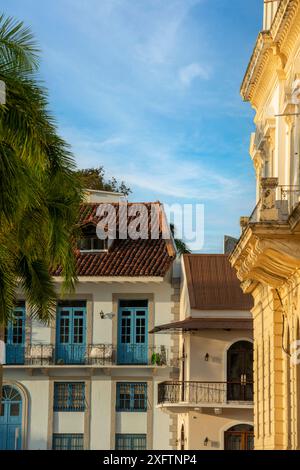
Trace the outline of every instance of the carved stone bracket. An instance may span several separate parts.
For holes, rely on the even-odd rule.
[[[296,270],[300,269],[300,239],[263,239],[253,235],[242,251],[239,257],[234,264],[239,278],[243,283],[242,290],[249,292],[251,289],[251,284],[255,281],[277,288],[285,282],[294,274]]]

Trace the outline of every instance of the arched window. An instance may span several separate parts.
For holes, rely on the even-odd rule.
[[[253,450],[254,446],[254,435],[253,426],[248,424],[240,424],[232,427],[226,431],[224,436],[225,446],[224,445],[225,450]]]
[[[20,450],[22,446],[22,398],[20,392],[14,387],[7,385],[5,385],[2,390],[2,399],[0,417],[0,450]]]
[[[239,341],[231,345],[227,352],[227,400],[232,401],[253,401],[253,344],[248,341]]]

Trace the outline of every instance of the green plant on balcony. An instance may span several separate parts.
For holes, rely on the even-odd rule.
[[[160,354],[155,352],[152,355],[151,359],[151,363],[154,365],[162,365],[162,359]]]

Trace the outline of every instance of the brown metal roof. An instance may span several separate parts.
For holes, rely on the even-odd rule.
[[[161,325],[154,328],[150,333],[154,333],[163,332],[170,333],[170,329],[172,331],[205,330],[207,329],[242,330],[252,330],[253,326],[252,318],[201,318],[189,317],[184,320]]]
[[[250,310],[253,306],[253,301],[252,296],[243,293],[235,271],[230,264],[227,255],[219,254],[189,254],[184,256],[184,263],[191,308],[199,310]]]

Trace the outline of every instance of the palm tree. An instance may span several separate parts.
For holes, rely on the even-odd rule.
[[[72,245],[82,191],[76,175],[73,158],[67,145],[58,135],[54,121],[48,110],[47,94],[37,77],[39,60],[37,47],[30,29],[25,27],[23,23],[0,15],[0,79],[6,84],[6,103],[0,106],[0,324],[3,328],[13,317],[16,289],[21,288],[30,307],[30,315],[46,323],[50,321],[53,314],[57,295],[50,272],[58,265],[62,266],[64,279],[63,292],[72,289],[76,280],[75,265]]]
[[[180,256],[184,254],[190,254],[191,252],[186,243],[182,240],[175,237],[175,233],[176,231],[175,227],[173,223],[170,223],[170,231],[174,239],[175,244],[177,251],[179,255]]]

